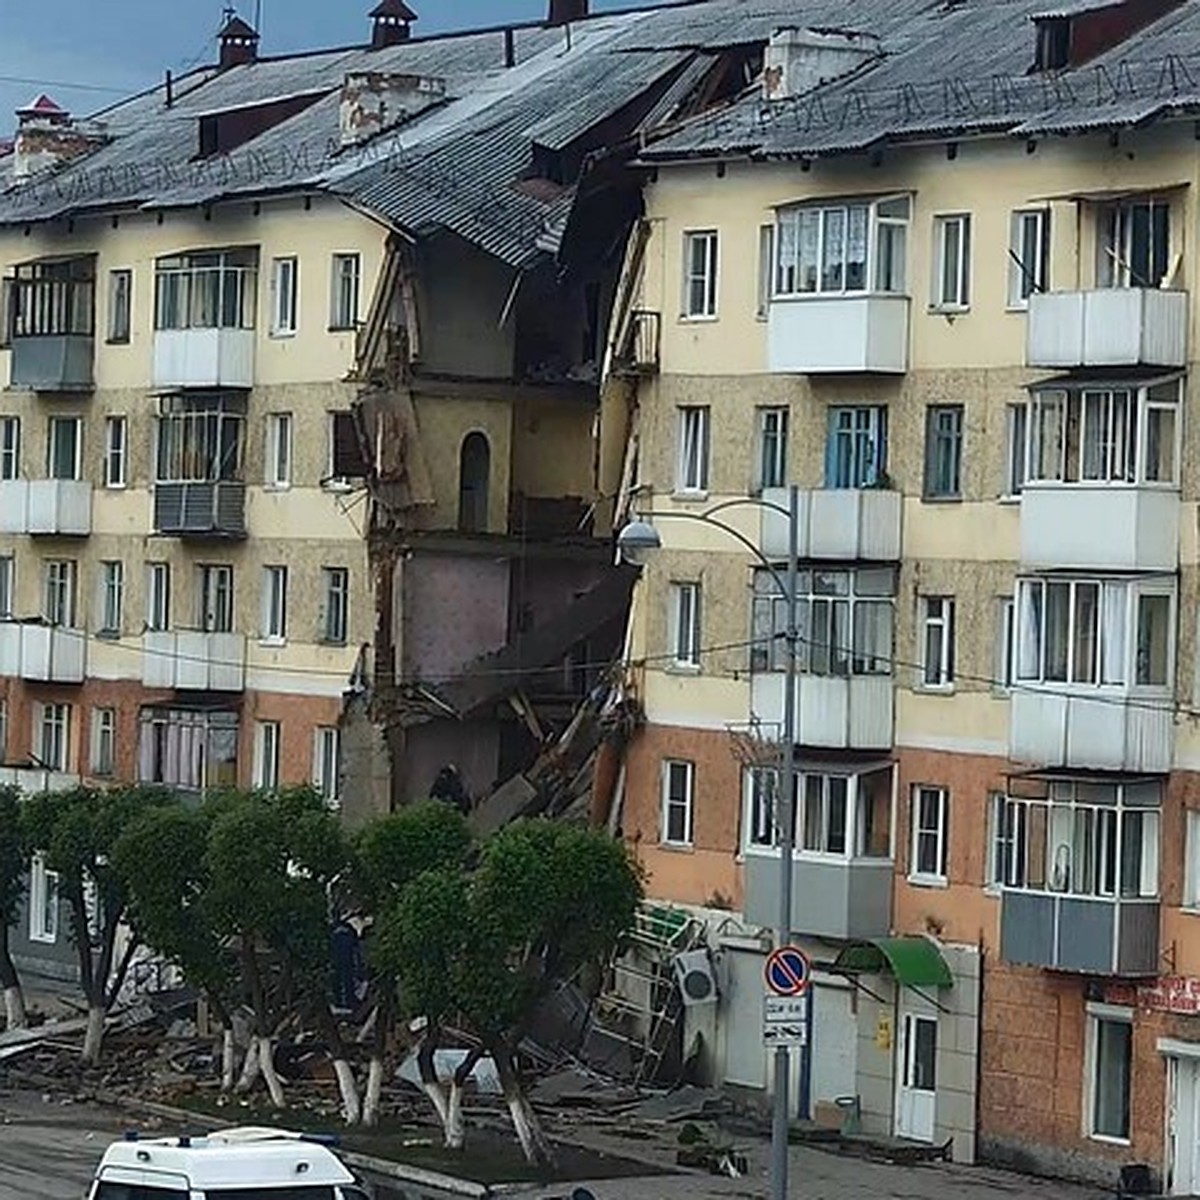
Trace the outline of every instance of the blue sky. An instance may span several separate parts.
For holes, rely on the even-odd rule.
[[[215,33],[221,22],[222,0],[55,0],[51,7],[34,0],[0,0],[0,136],[12,132],[14,109],[44,91],[77,114],[89,112],[161,79],[166,69],[176,70],[215,58]],[[377,0],[261,0],[265,54],[365,41],[370,27],[366,16]],[[408,0],[420,17],[417,33],[506,22],[539,19],[545,15],[548,0]],[[633,6],[632,0],[595,0],[594,11]],[[240,0],[241,15],[253,21],[256,0]]]

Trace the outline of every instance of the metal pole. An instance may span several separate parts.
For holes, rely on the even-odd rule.
[[[775,940],[777,948],[791,941],[795,786],[795,769],[797,654],[799,640],[798,589],[799,487],[793,484],[789,489],[789,527],[788,531],[786,660],[780,788],[778,805],[780,868],[779,886],[780,908]],[[774,1070],[774,1102],[771,1151],[770,1194],[773,1200],[788,1200],[788,1186],[790,1053],[785,1045],[776,1048]]]

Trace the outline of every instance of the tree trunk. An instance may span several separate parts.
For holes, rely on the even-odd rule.
[[[348,1126],[360,1123],[362,1111],[358,1089],[353,1070],[349,1062],[343,1058],[335,1058],[332,1063],[342,1101],[343,1118]]]
[[[234,1090],[239,1094],[248,1093],[252,1088],[258,1076],[260,1069],[259,1059],[258,1038],[252,1035],[243,1062],[242,1070]]]
[[[274,1067],[274,1046],[271,1038],[267,1036],[262,1036],[258,1039],[260,1068],[268,1089],[272,1105],[278,1109],[284,1109],[286,1105],[282,1084]]]
[[[554,1152],[525,1093],[510,1052],[506,1047],[492,1047],[492,1053],[516,1135],[528,1163],[535,1166],[555,1166]]]
[[[233,1028],[227,1026],[222,1026],[221,1033],[221,1089],[224,1094],[233,1090],[235,1084],[236,1062],[236,1051]]]
[[[462,1150],[465,1144],[465,1134],[463,1110],[463,1099],[464,1089],[455,1079],[449,1083],[449,1094],[445,1127],[445,1144],[448,1149]]]
[[[106,1014],[104,1007],[93,1004],[89,1006],[87,1016],[87,1023],[81,1058],[83,1062],[90,1066],[98,1065],[102,1046]]]
[[[12,959],[8,942],[8,930],[6,926],[0,930],[0,987],[3,991],[6,1022],[6,1029],[25,1028],[27,1023],[23,992],[15,964]]]
[[[378,1124],[382,1086],[384,1074],[384,1063],[381,1056],[373,1054],[370,1060],[368,1074],[362,1118],[363,1124],[369,1127],[373,1127]]]

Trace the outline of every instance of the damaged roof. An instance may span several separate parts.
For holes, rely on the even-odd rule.
[[[1046,0],[699,0],[687,3],[588,18],[563,29],[534,25],[413,39],[380,49],[352,47],[194,71],[165,85],[111,107],[86,127],[97,146],[78,160],[0,191],[0,224],[30,223],[93,213],[212,205],[223,201],[299,191],[334,195],[414,238],[448,229],[517,268],[528,268],[558,250],[590,152],[624,136],[637,135],[647,160],[710,156],[800,157],[857,152],[891,139],[978,134],[1030,137],[1133,124],[1200,107],[1200,0],[1186,2],[1084,68],[1034,75],[1035,18],[1048,12]],[[881,49],[850,74],[792,99],[766,101],[749,79],[742,98],[684,122],[727,51],[761,48],[780,27],[871,34]],[[377,72],[441,80],[446,91],[425,109],[361,146],[339,143],[342,90],[347,74]],[[292,105],[278,122],[225,153],[200,158],[200,118],[270,105]],[[509,35],[515,65],[504,65]],[[1072,1],[1052,11],[1076,11]]]

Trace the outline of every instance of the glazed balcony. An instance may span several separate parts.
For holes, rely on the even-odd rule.
[[[94,384],[94,321],[95,299],[94,259],[88,258],[46,259],[18,265],[10,282],[11,386],[42,393],[91,391]]]
[[[164,482],[156,483],[154,494],[154,527],[157,533],[188,539],[240,539],[246,536],[245,509],[245,484],[237,480]]]
[[[1035,293],[1029,297],[1026,359],[1028,366],[1066,368],[1148,365],[1179,368],[1187,363],[1188,294],[1184,291],[1138,288],[1103,288],[1090,290]]]
[[[886,935],[892,927],[893,860],[889,858],[816,859],[798,856],[794,859],[792,874],[792,930],[813,936],[846,939],[864,939]],[[780,881],[778,854],[747,852],[744,862],[745,897],[744,904],[745,920],[750,924],[772,926],[778,921]]]

